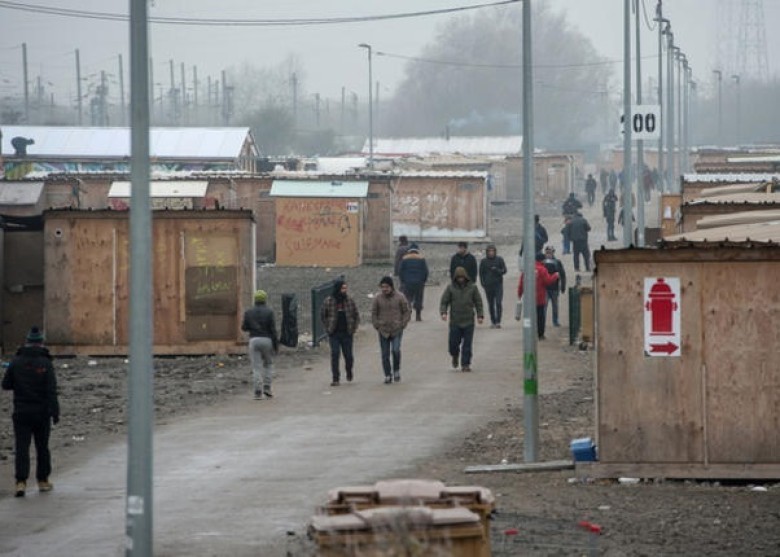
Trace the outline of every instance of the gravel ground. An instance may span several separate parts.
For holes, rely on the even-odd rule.
[[[464,466],[523,461],[522,392],[519,385],[517,393],[508,393],[506,407],[488,426],[478,429],[445,452],[425,461],[409,463],[408,475],[442,480],[451,485],[483,485],[497,494],[497,511],[492,523],[494,555],[780,555],[780,484],[762,484],[766,491],[756,491],[751,484],[654,480],[626,486],[613,481],[574,481],[571,471],[527,473],[464,474]],[[54,429],[51,441],[55,470],[105,443],[126,434],[126,361],[115,358],[56,360],[62,405],[62,421]],[[558,329],[540,349],[540,454],[542,461],[568,458],[571,438],[594,435],[593,354],[568,345],[565,329]],[[182,418],[195,409],[226,403],[237,394],[246,395],[250,387],[249,363],[242,357],[215,356],[211,357],[161,358],[155,360],[155,395],[156,419],[159,424]],[[369,320],[371,297],[381,277],[391,272],[391,263],[346,269],[297,269],[262,266],[258,273],[259,285],[270,292],[271,302],[279,312],[281,293],[298,293],[301,340],[297,349],[283,349],[276,361],[277,369],[325,367],[327,348],[309,346],[311,325],[309,315],[310,287],[344,274],[365,322]],[[508,286],[516,282],[521,208],[518,204],[493,206],[492,235],[510,270]],[[0,497],[10,497],[13,478],[13,444],[10,394],[2,393],[0,403]],[[453,244],[421,244],[432,271],[432,282],[445,280]],[[555,206],[543,205],[537,207],[554,243],[559,246],[560,220]],[[311,546],[299,537],[291,541],[289,555],[309,554]],[[604,226],[593,208],[585,211],[596,229],[595,246]],[[590,533],[579,525],[582,520],[602,526],[601,535]],[[474,244],[471,250],[480,258],[485,244]],[[511,286],[507,288],[505,306],[512,301]],[[438,301],[428,299],[427,313]]]

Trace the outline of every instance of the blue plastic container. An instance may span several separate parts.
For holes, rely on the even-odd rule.
[[[570,443],[570,448],[574,462],[592,462],[597,460],[596,451],[596,447],[591,438],[589,437],[573,439]]]

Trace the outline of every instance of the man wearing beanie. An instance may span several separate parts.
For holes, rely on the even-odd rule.
[[[254,398],[258,400],[265,398],[273,398],[272,388],[273,360],[273,354],[278,353],[278,338],[276,330],[274,312],[267,305],[267,293],[263,290],[257,290],[254,295],[254,306],[244,313],[241,329],[249,333],[248,351],[252,368],[253,376]]]
[[[451,356],[453,369],[457,369],[460,363],[462,371],[471,372],[472,348],[475,329],[474,319],[475,315],[479,324],[483,322],[484,314],[482,298],[477,287],[470,278],[466,270],[462,267],[457,267],[454,271],[453,279],[443,293],[440,302],[440,312],[442,320],[446,321],[449,315],[448,351]]]
[[[420,252],[418,245],[416,243],[412,243],[401,261],[399,275],[402,292],[416,312],[416,321],[422,321],[421,312],[423,308],[424,290],[429,273],[427,262]]]
[[[481,260],[479,267],[479,278],[486,295],[491,322],[491,328],[501,328],[503,304],[503,276],[508,272],[503,258],[497,255],[497,250],[495,244],[489,244],[486,249],[486,257]]]
[[[332,295],[327,298],[322,305],[320,318],[328,335],[331,354],[331,367],[332,379],[331,386],[340,386],[340,374],[339,367],[340,353],[343,353],[345,362],[346,378],[349,383],[353,380],[353,367],[354,363],[353,350],[353,336],[358,327],[360,321],[358,308],[352,297],[347,294],[347,283],[342,279],[337,279],[334,284]]]
[[[411,312],[410,307],[404,295],[395,290],[392,277],[386,276],[380,280],[380,291],[374,297],[372,308],[372,323],[378,334],[381,352],[381,358],[384,375],[384,383],[400,382],[401,344],[403,331],[411,318]],[[391,365],[391,353],[392,355],[392,368]]]
[[[59,407],[56,378],[50,353],[43,345],[44,337],[38,326],[33,326],[27,335],[25,345],[21,347],[7,369],[2,382],[2,389],[14,391],[13,400],[14,408],[12,417],[15,437],[15,497],[24,497],[30,466],[30,443],[34,440],[36,451],[36,477],[40,492],[50,492],[53,486],[49,479],[51,471],[51,459],[48,445],[52,423],[56,425],[59,421]]]

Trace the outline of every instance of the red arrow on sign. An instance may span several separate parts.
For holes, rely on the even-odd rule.
[[[670,354],[676,351],[679,347],[675,344],[670,341],[664,344],[650,344],[651,352],[664,352]]]

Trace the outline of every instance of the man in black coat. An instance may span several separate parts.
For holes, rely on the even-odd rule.
[[[451,258],[449,274],[451,280],[454,280],[454,275],[456,267],[462,267],[466,270],[469,280],[472,284],[476,284],[478,272],[478,267],[476,259],[468,250],[468,244],[464,241],[458,242],[458,250]]]
[[[421,312],[423,308],[425,284],[428,278],[429,270],[425,257],[420,253],[420,249],[416,243],[412,243],[407,252],[402,258],[399,271],[399,277],[401,284],[401,289],[410,304],[414,309],[416,314],[415,321],[422,321]]]
[[[15,497],[24,497],[30,469],[30,443],[34,440],[36,451],[36,477],[40,492],[50,492],[54,485],[49,481],[51,470],[51,458],[48,445],[52,423],[56,425],[59,421],[59,403],[57,393],[57,384],[51,356],[47,348],[43,346],[44,336],[38,327],[32,327],[26,338],[26,343],[17,352],[6,371],[2,381],[2,389],[13,391],[13,421],[15,440],[15,476],[16,480]]]
[[[273,310],[267,306],[267,293],[263,290],[257,290],[254,295],[254,306],[245,311],[243,318],[241,329],[249,334],[248,351],[252,368],[254,393],[255,400],[260,400],[264,397],[268,399],[273,398],[272,386],[273,368],[273,355],[278,352],[278,337],[275,324],[275,316]]]
[[[578,210],[566,226],[567,231],[572,243],[573,253],[573,259],[575,271],[579,272],[580,268],[580,255],[582,255],[584,260],[585,270],[590,272],[590,252],[588,244],[588,238],[591,228],[588,222]]]
[[[501,328],[503,291],[503,277],[507,271],[505,263],[502,257],[497,255],[497,250],[495,244],[489,244],[486,249],[486,257],[480,261],[479,270],[480,283],[485,291],[487,301],[491,320],[491,328]]]

